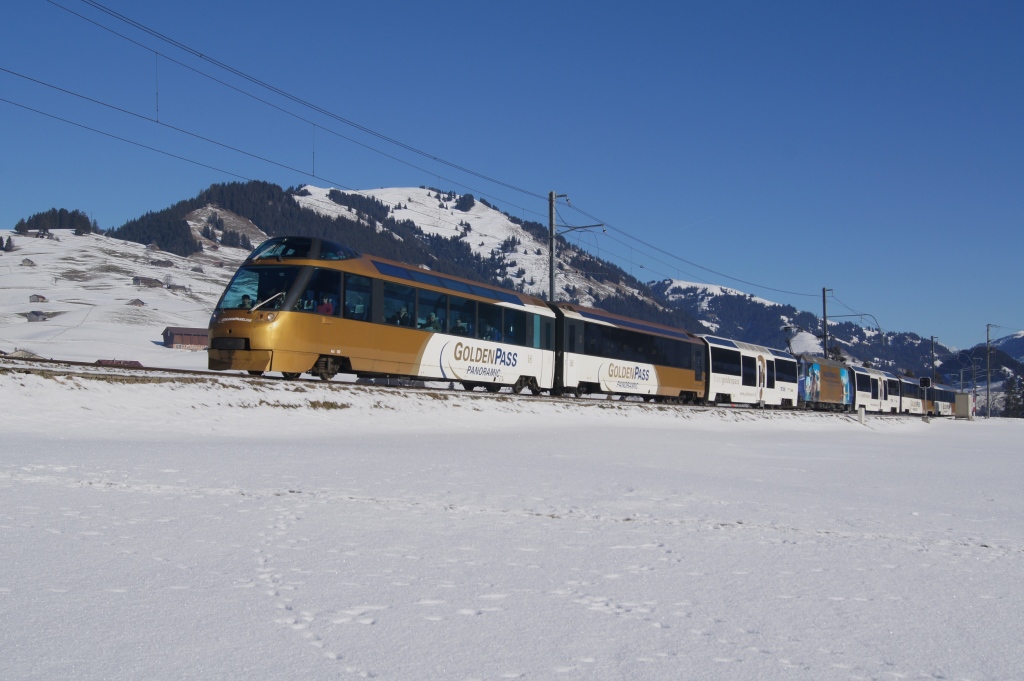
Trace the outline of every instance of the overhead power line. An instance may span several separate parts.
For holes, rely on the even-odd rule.
[[[28,111],[84,129],[130,144],[190,163],[248,181],[253,181],[251,178],[204,163],[176,154],[150,146],[67,119],[0,97],[0,101]]]
[[[103,5],[95,0],[81,0],[87,5],[156,39],[172,46],[270,92],[348,126],[430,160],[492,183],[535,198],[545,199],[543,195],[493,177],[447,160],[332,112],[205,54],[185,44]],[[298,119],[321,128],[341,138],[369,149],[425,173],[436,174],[312,122],[250,93],[195,69],[75,12],[51,0],[46,1],[85,20],[188,69]],[[816,293],[797,292],[764,285],[720,272],[664,250],[602,220],[575,206],[571,206],[580,213],[596,221],[603,222],[606,226],[634,242],[663,255],[723,278],[757,288],[795,296],[816,297]],[[540,213],[517,205],[522,210],[539,215]],[[471,189],[460,183],[444,178],[449,182]],[[297,171],[311,177],[318,177],[304,171]],[[639,251],[647,257],[653,259],[650,254]],[[239,152],[258,158],[248,152]],[[503,199],[492,197],[513,205]],[[478,192],[483,196],[488,196],[483,192]]]
[[[546,196],[517,186],[452,162],[372,129],[366,126],[341,116],[226,64],[117,12],[93,0],[81,0],[86,4],[161,41],[173,46],[234,75],[280,96],[377,138],[438,163],[532,197],[546,200]]]
[[[517,204],[506,198],[492,194],[439,174],[351,137],[304,117],[226,81],[222,80],[140,42],[52,0],[45,0],[50,4],[124,40],[198,75],[302,122],[311,125],[332,135],[416,170],[475,193],[480,196],[492,199],[520,210],[544,218],[544,213]]]
[[[647,242],[616,227],[596,216],[573,205],[568,206],[590,219],[604,224],[607,228],[619,233],[627,238],[661,254],[677,260],[724,278],[761,289],[768,290],[789,295],[808,297],[817,297],[818,293],[808,293],[785,290],[760,284],[726,274],[681,257]]]

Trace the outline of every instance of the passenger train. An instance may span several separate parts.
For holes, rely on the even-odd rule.
[[[211,370],[243,370],[255,375],[277,371],[290,380],[307,373],[328,381],[340,372],[367,377],[398,377],[459,383],[467,390],[483,390],[580,395],[598,393],[672,402],[731,404],[848,411],[862,406],[870,413],[953,415],[956,395],[946,386],[924,387],[914,379],[825,359],[682,330],[565,302],[549,303],[537,297],[372,256],[358,254],[341,244],[309,237],[270,238],[253,251],[228,284],[210,320],[208,363]]]

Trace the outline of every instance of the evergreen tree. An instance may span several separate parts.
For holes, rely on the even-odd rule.
[[[1004,384],[1004,407],[1002,415],[1008,418],[1020,418],[1024,417],[1024,378],[1018,377],[1009,377]]]
[[[5,252],[10,252],[14,251],[14,245],[11,236],[8,236],[4,248]]]

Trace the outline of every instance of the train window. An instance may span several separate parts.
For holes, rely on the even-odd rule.
[[[220,309],[248,309],[254,307],[264,307],[269,310],[280,309],[288,292],[292,287],[301,268],[289,266],[279,267],[241,267],[230,282],[219,304]]]
[[[711,369],[713,373],[736,376],[741,376],[740,359],[741,356],[739,351],[716,347],[711,347]]]
[[[543,329],[542,334],[542,348],[546,350],[554,350],[554,325],[553,320],[546,318],[542,318],[542,325]]]
[[[871,392],[871,378],[866,374],[856,373],[856,390],[859,392]]]
[[[771,389],[775,389],[776,363],[772,360],[766,361],[766,382],[765,387]]]
[[[383,307],[384,319],[386,324],[411,328],[415,326],[415,307],[416,291],[413,287],[391,282],[383,282]]]
[[[417,328],[429,331],[438,332],[446,330],[447,316],[447,295],[445,294],[420,289],[417,293]]]
[[[879,381],[873,378],[870,381],[871,399],[879,399]]]
[[[775,366],[776,380],[780,382],[797,383],[797,363],[793,361],[776,359]]]
[[[250,261],[265,258],[307,258],[312,247],[313,239],[305,237],[285,237],[268,240],[255,249],[249,257]]]
[[[345,318],[361,321],[369,321],[371,312],[371,278],[350,274],[344,274],[344,302],[343,313]]]
[[[483,340],[496,341],[500,342],[502,339],[502,308],[495,305],[483,303],[478,303],[478,325],[476,337]]]
[[[692,366],[695,372],[695,380],[699,381],[703,380],[704,362],[704,347],[695,344],[691,344]]]
[[[449,334],[471,337],[475,335],[476,323],[476,301],[471,300],[451,295],[449,305]]]
[[[742,370],[742,385],[747,386],[757,386],[757,381],[756,360],[754,357],[746,356],[741,356]]]
[[[505,308],[503,315],[503,340],[507,343],[519,345],[527,345],[526,325],[527,315],[526,311],[514,310]]]
[[[340,310],[341,272],[319,268],[314,270],[310,280],[293,305],[294,310],[332,316],[339,316]]]
[[[331,241],[321,240],[319,259],[324,260],[344,260],[359,257],[357,253],[346,246]]]
[[[576,341],[577,329],[576,324],[568,323],[569,337],[568,352],[576,352]]]

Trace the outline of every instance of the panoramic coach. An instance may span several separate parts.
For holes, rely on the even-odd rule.
[[[790,353],[753,344],[707,335],[699,335],[706,344],[710,360],[707,380],[709,401],[719,403],[749,404],[763,406],[796,407],[798,399],[798,371],[796,359]]]
[[[557,303],[550,306],[556,315],[556,372],[554,394],[570,393],[577,396],[593,393],[640,396],[646,399],[656,398],[687,403],[700,402],[705,398],[704,361],[705,346],[699,339],[680,329],[626,317],[569,303]]]
[[[341,372],[363,376],[398,377],[459,382],[468,390],[483,386],[493,393],[508,385],[514,392],[550,390],[554,383],[554,313],[538,298],[380,258],[360,255],[340,244],[315,238],[281,237],[270,239],[254,250],[232,278],[210,320],[209,369],[214,370],[241,370],[258,375],[272,370],[292,379],[306,372],[327,380]]]

